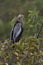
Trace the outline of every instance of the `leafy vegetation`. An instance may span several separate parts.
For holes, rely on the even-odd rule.
[[[37,65],[42,64],[43,65],[43,57],[42,59],[43,53],[43,46],[41,44],[43,40],[43,39],[37,39],[33,37],[28,37],[30,38],[23,38],[18,42],[14,44],[12,44],[9,40],[5,40],[2,44],[2,42],[0,42],[0,65]]]
[[[24,32],[23,33],[20,41],[14,44],[10,41],[12,40],[6,40],[1,42],[0,40],[0,65],[37,65],[42,64],[43,65],[43,37],[42,39],[43,33],[42,34],[43,30],[40,31],[40,34],[38,38],[37,39],[37,35],[40,29],[42,22],[43,18],[42,20],[42,17],[39,16],[39,12],[35,9],[32,11],[29,10],[29,14],[27,18],[25,19],[24,26]],[[14,25],[14,21],[16,21],[16,18],[14,18],[14,20],[13,18],[11,22],[9,22],[10,29],[10,31],[13,25]],[[41,34],[41,38],[40,36]],[[6,25],[6,27],[7,27],[7,26]],[[8,30],[6,32],[9,30],[5,29]]]
[[[0,41],[1,39],[0,44],[0,65],[43,65],[43,6],[42,8],[43,4],[43,0],[0,0]],[[21,38],[17,43],[13,44],[11,40],[9,40],[11,30],[16,21],[16,15],[20,14],[18,13],[23,13],[25,17],[24,20],[24,26],[23,24],[24,30]]]

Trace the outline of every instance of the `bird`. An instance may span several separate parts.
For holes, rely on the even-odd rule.
[[[16,19],[16,22],[13,27],[11,31],[10,37],[10,41],[11,39],[13,43],[18,42],[20,39],[23,32],[23,23],[24,15],[23,14],[19,14]]]

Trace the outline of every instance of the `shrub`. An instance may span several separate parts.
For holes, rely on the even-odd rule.
[[[8,40],[6,40],[2,43],[1,41],[0,44],[0,63],[3,63],[2,64],[3,65],[8,65],[6,64],[11,65],[15,65],[13,64],[18,65],[36,65],[43,64],[43,58],[42,60],[43,52],[43,48],[41,44],[41,43],[43,40],[43,39],[37,39],[33,37],[28,37],[30,38],[24,38],[22,39],[18,42],[14,44],[10,43],[12,42]],[[1,64],[0,64],[0,65],[1,65]]]

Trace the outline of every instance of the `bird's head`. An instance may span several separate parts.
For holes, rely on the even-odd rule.
[[[23,23],[24,17],[24,15],[23,14],[19,14],[17,17],[17,21],[21,22],[22,23]]]

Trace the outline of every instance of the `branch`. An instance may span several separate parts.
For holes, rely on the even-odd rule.
[[[42,21],[41,26],[38,33],[37,38],[39,38],[39,35],[41,31],[43,26],[43,22]]]

